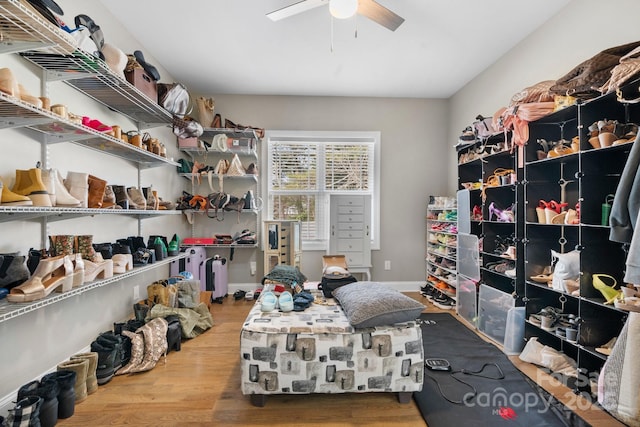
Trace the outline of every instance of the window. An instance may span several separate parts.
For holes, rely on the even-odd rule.
[[[294,131],[268,131],[265,138],[267,142],[268,172],[266,183],[267,205],[265,215],[267,219],[287,219],[300,220],[302,224],[303,250],[324,250],[328,249],[329,229],[329,195],[334,194],[369,194],[372,198],[372,249],[379,249],[379,174],[378,159],[380,132],[316,132]]]

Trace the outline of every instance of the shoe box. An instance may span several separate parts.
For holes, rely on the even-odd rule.
[[[135,68],[131,71],[125,71],[125,77],[127,81],[152,100],[152,101],[157,102],[158,98],[157,87],[156,81],[155,81],[146,73],[144,69],[140,68]]]

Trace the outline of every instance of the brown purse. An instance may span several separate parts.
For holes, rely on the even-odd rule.
[[[550,87],[549,91],[553,94],[562,95],[568,95],[582,99],[589,99],[600,95],[600,89],[610,78],[612,69],[619,64],[621,58],[640,46],[640,41],[610,48],[602,51],[585,61],[581,63],[568,73],[556,81],[554,85]]]

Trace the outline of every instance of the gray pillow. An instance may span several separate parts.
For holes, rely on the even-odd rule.
[[[426,309],[424,305],[405,295],[380,283],[363,281],[365,282],[356,282],[340,287],[333,292],[333,296],[341,305],[351,325],[357,328],[363,328],[395,324],[415,320]]]

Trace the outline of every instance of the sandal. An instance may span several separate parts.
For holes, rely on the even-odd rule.
[[[594,288],[600,291],[606,300],[605,304],[611,304],[622,295],[622,291],[614,288],[617,286],[617,280],[613,276],[606,274],[592,274],[592,284]],[[602,279],[606,279],[611,282],[612,282],[612,286],[607,285]]]
[[[613,348],[617,340],[617,337],[613,338],[603,345],[599,347],[596,347],[595,350],[599,353],[606,355],[610,355]]]

